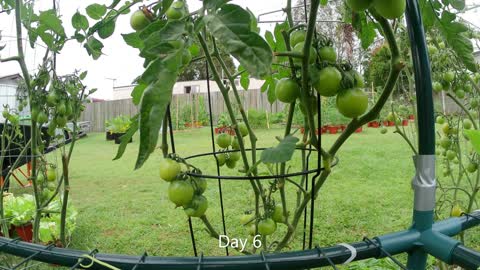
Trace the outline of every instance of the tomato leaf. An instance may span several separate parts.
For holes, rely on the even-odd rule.
[[[96,60],[97,59],[102,55],[102,50],[104,46],[102,42],[101,42],[97,39],[93,37],[90,37],[84,45],[84,46],[86,49],[88,54],[92,56],[92,58]]]
[[[291,135],[284,137],[276,147],[269,148],[263,151],[261,155],[261,161],[264,163],[281,163],[290,161],[296,148],[296,145],[299,139]]]
[[[157,69],[156,81],[149,84],[149,85],[144,92],[140,104],[140,113],[139,117],[140,129],[140,145],[139,152],[135,168],[138,169],[143,165],[155,148],[158,140],[159,133],[166,111],[166,109],[171,100],[173,88],[178,76],[178,71],[181,66],[181,51],[176,52],[178,53],[172,54],[165,58],[159,58],[151,64]]]
[[[122,34],[122,36],[127,45],[128,45],[134,48],[142,49],[144,46],[143,40],[140,38],[138,33],[137,32],[133,32],[133,33],[126,34]]]
[[[71,22],[74,29],[79,30],[87,30],[89,26],[89,23],[87,17],[83,15],[79,12],[77,11],[72,17]]]
[[[226,51],[237,59],[253,77],[259,78],[270,73],[270,69],[273,57],[271,49],[267,42],[262,37],[256,33],[251,31],[251,18],[250,14],[239,6],[231,4],[227,4],[222,6],[218,12],[210,14],[204,17],[207,26],[211,33],[219,42]]]
[[[478,154],[480,154],[480,131],[476,130],[464,130],[465,135],[468,137],[474,149],[477,153]]]
[[[98,20],[102,18],[105,14],[107,10],[106,5],[96,4],[97,3],[87,6],[86,11],[88,16],[93,19],[96,20]]]
[[[469,38],[466,37],[464,33],[469,29],[463,24],[458,22],[454,22],[448,23],[442,20],[443,22],[438,24],[441,32],[442,32],[451,48],[454,50],[457,55],[462,61],[466,68],[473,72],[477,72],[477,66],[473,54],[473,47],[472,43]]]
[[[133,103],[136,105],[140,104],[141,98],[144,92],[148,85],[144,84],[138,84],[138,85],[134,87],[131,94]]]
[[[182,40],[185,33],[186,35],[185,23],[181,21],[170,21],[160,30],[151,34],[144,42],[145,45],[141,52],[140,56],[147,58],[156,57],[160,54],[172,53],[172,50],[175,50],[175,47],[169,41],[175,41]]]
[[[97,32],[100,38],[105,39],[109,37],[114,33],[116,24],[115,19],[111,19],[111,20],[104,22],[102,22],[102,24],[98,30]]]
[[[461,10],[465,9],[465,1],[463,0],[450,0],[450,5],[457,10],[461,11]]]
[[[127,146],[131,139],[135,134],[138,131],[139,127],[138,114],[131,119],[131,124],[129,128],[125,134],[121,137],[121,142],[118,148],[117,153],[113,160],[117,160],[121,158],[123,155],[125,151]]]
[[[45,29],[51,30],[56,34],[63,37],[65,36],[65,32],[64,28],[60,19],[57,15],[55,10],[51,9],[46,11],[40,12],[39,19],[41,26],[47,28]]]

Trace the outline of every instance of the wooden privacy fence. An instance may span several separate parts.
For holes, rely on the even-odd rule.
[[[125,99],[123,100],[116,100],[99,102],[86,104],[86,108],[81,117],[81,121],[91,121],[91,132],[101,132],[105,131],[105,121],[120,115],[126,115],[133,116],[138,112],[138,108],[133,104],[131,99]],[[285,105],[276,101],[272,106],[268,101],[267,95],[259,90],[239,91],[244,110],[255,109],[261,111],[272,113],[283,111]],[[207,93],[198,93],[194,94],[184,94],[174,95],[171,103],[172,117],[178,119],[175,114],[177,114],[185,108],[190,106],[192,111],[192,115],[197,121],[195,114],[197,114],[203,105],[204,110],[208,113],[208,98]],[[214,125],[216,125],[219,116],[227,111],[222,94],[219,92],[213,92],[211,96],[212,112]],[[230,92],[230,97],[233,102],[234,99],[233,92]]]

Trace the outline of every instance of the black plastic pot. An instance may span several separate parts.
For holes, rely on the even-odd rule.
[[[124,134],[125,136],[125,133],[113,133],[114,139],[115,140],[115,144],[121,144],[121,138]],[[129,142],[130,144],[133,140],[131,137]]]
[[[106,140],[109,141],[113,140],[115,139],[114,134],[108,131],[106,133]]]

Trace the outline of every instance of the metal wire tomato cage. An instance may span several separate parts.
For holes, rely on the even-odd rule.
[[[277,174],[265,176],[266,175],[258,176],[237,176],[223,175],[221,176],[209,175],[201,173],[196,173],[192,171],[189,171],[185,174],[194,177],[199,177],[207,179],[228,180],[272,180],[281,178],[285,178],[308,175],[321,172],[326,168],[322,168],[307,170],[295,172],[283,174]],[[227,151],[205,153],[193,155],[183,159],[188,160],[194,160],[198,158],[203,157],[213,156],[218,154],[229,153],[237,153],[241,150],[225,150]],[[332,162],[331,167],[335,167],[339,162],[339,158],[335,157]],[[308,151],[309,155],[312,152],[318,152],[314,149],[300,148],[299,150],[303,150]],[[256,150],[262,151],[269,148],[257,148]],[[248,152],[253,150],[251,149],[245,149]]]

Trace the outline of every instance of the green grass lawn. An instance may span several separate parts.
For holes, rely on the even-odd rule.
[[[138,171],[133,170],[138,144],[138,139],[130,146],[122,159],[117,161],[111,161],[117,147],[111,142],[106,142],[103,134],[92,134],[78,142],[73,160],[71,176],[73,202],[79,210],[78,228],[73,237],[73,247],[83,249],[97,248],[103,252],[139,254],[146,250],[150,255],[192,255],[192,250],[186,215],[169,203],[166,192],[169,185],[158,177],[157,163],[160,159],[159,151]],[[411,179],[414,175],[410,152],[400,137],[391,133],[382,136],[377,129],[370,129],[363,133],[354,135],[339,153],[340,162],[335,169],[316,202],[314,242],[322,246],[332,245],[339,242],[360,241],[364,235],[373,236],[405,228],[409,225],[412,202]],[[247,231],[238,223],[238,217],[253,206],[253,194],[247,182],[224,181],[222,185],[226,217],[227,231],[233,237],[247,237]],[[209,128],[194,130],[180,131],[175,134],[176,150],[182,156],[211,151]],[[207,255],[223,255],[225,250],[218,248],[218,241],[209,237],[198,220],[193,221],[198,250]],[[217,180],[211,180],[206,194],[210,204],[208,215],[217,230],[221,231],[221,219]],[[259,145],[268,147],[275,144],[274,137],[283,134],[281,129],[258,131]],[[215,173],[215,164],[212,157],[194,161],[206,173]],[[326,135],[322,137],[324,146],[331,144],[337,136]],[[292,248],[300,248],[303,234],[299,231]],[[294,193],[290,192],[289,206],[293,206]],[[230,169],[222,168],[222,173],[233,173]]]
[[[90,134],[85,138],[81,139],[76,146],[70,173],[72,202],[79,211],[77,228],[73,236],[71,248],[89,250],[97,248],[103,253],[120,253],[138,255],[146,251],[152,256],[193,256],[187,219],[182,209],[176,209],[167,197],[168,184],[159,178],[157,165],[161,157],[159,149],[140,170],[133,170],[138,148],[138,138],[128,147],[123,159],[112,161],[118,148],[114,143],[105,141],[105,134]],[[340,161],[320,193],[315,205],[314,244],[329,246],[341,242],[361,241],[364,236],[372,237],[409,227],[411,219],[413,193],[410,186],[414,171],[411,152],[406,143],[390,128],[387,134],[381,135],[378,129],[367,128],[363,133],[354,134],[338,154]],[[247,181],[222,181],[227,232],[231,237],[246,238],[249,232],[239,224],[239,215],[253,207],[253,193]],[[178,155],[185,156],[211,151],[210,128],[175,132],[175,144]],[[207,255],[225,255],[225,250],[218,247],[218,241],[207,234],[199,220],[194,219],[193,224],[198,251]],[[207,214],[215,228],[220,232],[222,227],[218,187],[217,180],[210,180],[206,195],[210,205]],[[282,134],[282,129],[258,130],[259,147],[270,147],[276,144],[274,137]],[[216,174],[216,167],[212,157],[194,160],[193,164],[201,168],[204,173]],[[303,236],[303,222],[288,249],[301,249]],[[293,209],[295,198],[294,187],[290,184],[287,192],[289,209]],[[338,135],[324,135],[321,140],[325,148],[334,142]],[[479,230],[475,229],[471,234],[476,236],[472,240],[476,247],[480,247]],[[298,169],[299,162],[297,153],[291,171]],[[222,168],[222,174],[235,174],[233,170]],[[279,224],[279,232],[285,232],[284,226]]]

